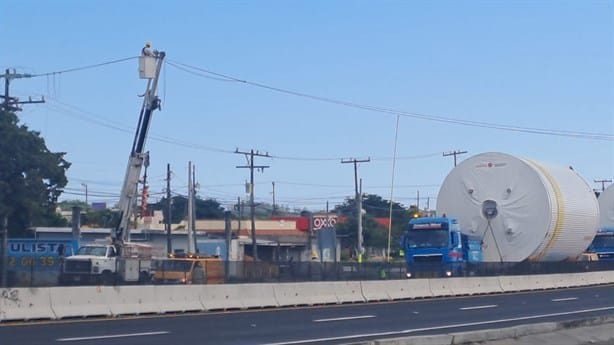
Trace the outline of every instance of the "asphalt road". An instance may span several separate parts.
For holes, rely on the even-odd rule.
[[[136,344],[158,345],[179,344],[246,344],[340,344],[369,339],[443,333],[505,327],[522,324],[567,320],[604,315],[614,315],[614,285],[534,292],[392,302],[388,303],[353,304],[297,308],[268,309],[211,313],[145,316],[129,318],[101,319],[79,319],[58,321],[0,324],[0,338],[3,344],[85,344],[89,345]]]

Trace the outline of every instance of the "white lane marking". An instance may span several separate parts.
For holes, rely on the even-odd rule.
[[[461,310],[473,310],[480,309],[495,308],[499,306],[497,305],[482,305],[482,306],[464,307],[458,309]]]
[[[97,336],[83,337],[65,338],[61,338],[55,340],[61,342],[79,341],[86,340],[106,339],[113,338],[133,337],[142,336],[147,336],[167,334],[171,332],[165,331],[161,331],[157,332],[153,332],[133,333],[123,334],[107,335]]]
[[[363,316],[343,317],[336,318],[320,319],[313,320],[313,322],[323,322],[342,321],[359,319],[373,318],[377,316],[373,315],[363,315]]]
[[[554,302],[558,302],[567,301],[576,300],[579,298],[577,297],[572,297],[568,298],[563,298],[553,299],[550,301]]]
[[[307,339],[265,344],[263,345],[288,345],[309,343],[316,342],[326,342],[359,338],[368,337],[375,337],[407,334],[425,331],[446,329],[451,328],[469,327],[471,326],[492,324],[516,321],[529,320],[550,317],[585,313],[610,310],[614,310],[614,306],[608,306],[599,308],[587,309],[568,312],[563,312],[528,316],[522,317],[503,319],[493,320],[478,322],[455,324],[405,330],[384,332],[375,333],[359,334],[344,336],[323,338]]]

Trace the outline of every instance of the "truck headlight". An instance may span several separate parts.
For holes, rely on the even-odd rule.
[[[451,277],[452,275],[452,271],[449,271],[449,270],[445,272],[446,277]]]
[[[406,272],[406,278],[411,278],[412,277],[412,273],[410,272]]]

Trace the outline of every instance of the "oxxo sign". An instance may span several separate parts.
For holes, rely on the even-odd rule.
[[[336,217],[327,217],[323,216],[325,217],[314,217],[313,220],[313,226],[314,230],[318,230],[322,228],[334,227],[337,222],[337,221]]]

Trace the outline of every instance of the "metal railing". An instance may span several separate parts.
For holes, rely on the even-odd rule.
[[[284,262],[280,263],[260,262],[229,262],[227,271],[222,271],[223,279],[216,279],[215,283],[237,284],[244,283],[304,282],[313,281],[346,281],[402,279],[406,279],[407,265],[403,262],[368,262],[364,263],[350,262]],[[577,262],[537,262],[503,263],[493,262],[474,264],[461,264],[454,272],[453,276],[479,277],[484,276],[517,275],[528,275],[583,272],[614,270],[614,260],[612,261]],[[61,271],[60,265],[45,265],[39,262],[34,262],[30,265],[20,266],[9,266],[7,277],[8,283],[7,287],[39,287],[60,286],[59,278]],[[419,267],[424,276],[433,277],[441,276],[441,265],[434,266],[430,265]],[[124,283],[119,279],[115,279],[111,284],[115,285],[130,284]],[[213,281],[205,277],[202,281],[211,283]],[[147,280],[145,284],[154,284],[153,280]],[[417,267],[409,267],[413,272]],[[175,283],[183,283],[180,278]],[[80,285],[74,282],[70,285]],[[155,266],[151,276],[155,273]]]

